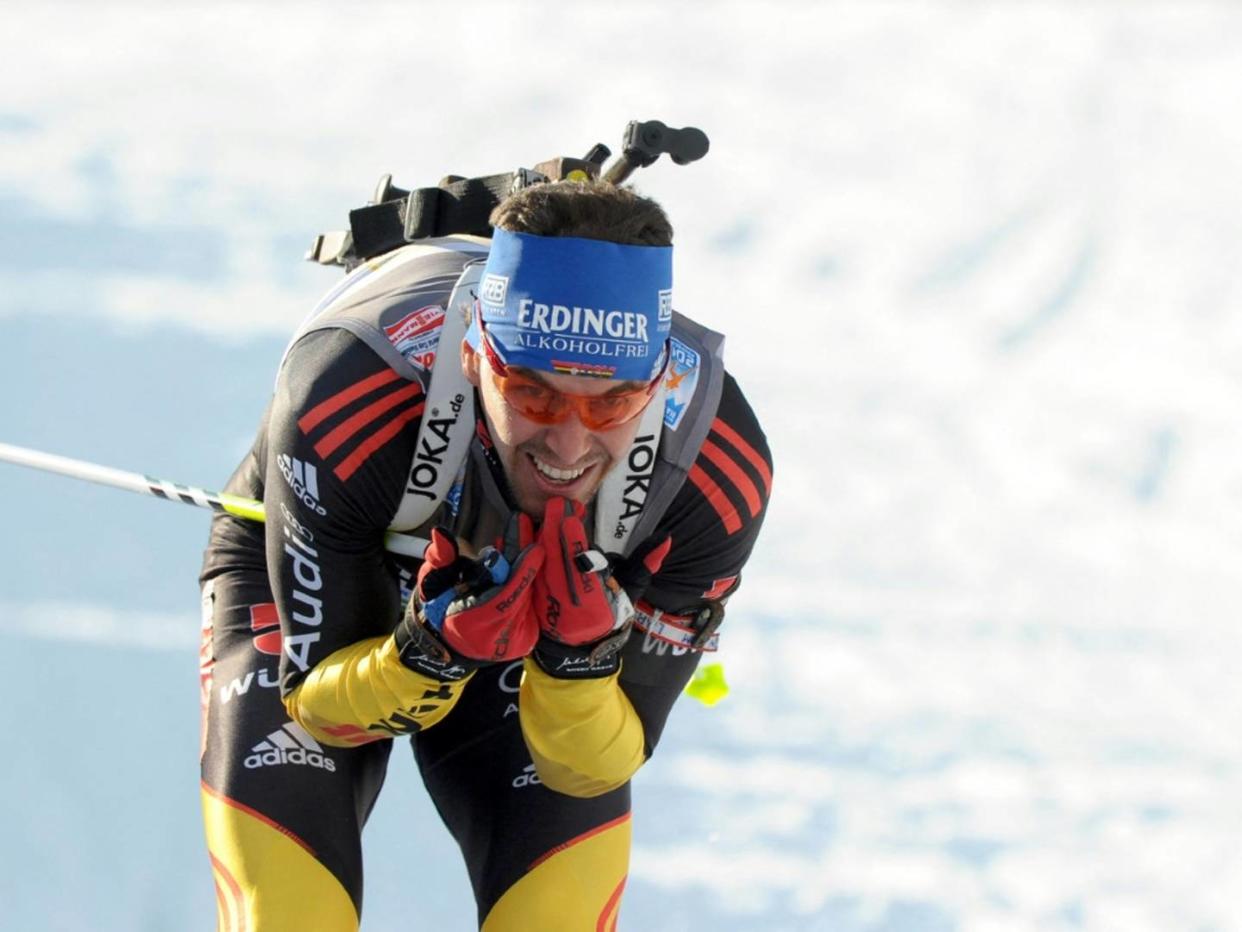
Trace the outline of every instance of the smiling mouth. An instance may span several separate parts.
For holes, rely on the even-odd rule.
[[[593,464],[575,469],[565,469],[556,467],[540,459],[532,454],[527,454],[536,471],[541,477],[549,482],[557,484],[571,484],[580,478],[590,469]]]

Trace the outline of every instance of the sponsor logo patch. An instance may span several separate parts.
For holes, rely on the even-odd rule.
[[[389,340],[408,362],[429,370],[434,363],[441,330],[445,317],[445,310],[437,305],[430,305],[411,312],[392,325],[385,326],[384,330]]]
[[[595,377],[609,379],[613,378],[616,371],[616,366],[579,361],[566,361],[553,359],[552,366],[554,371],[561,374]]]
[[[296,518],[285,504],[284,502],[280,502],[279,506],[287,527],[289,527],[302,538],[308,542],[314,542],[314,534],[300,522]]]
[[[480,299],[490,305],[503,306],[505,302],[509,281],[509,277],[492,273],[485,276],[481,282],[480,293]]]
[[[279,454],[277,460],[280,472],[303,505],[320,516],[326,515],[326,509],[319,503],[319,494],[317,469],[314,465],[292,457],[286,454]]]
[[[682,421],[686,409],[696,390],[701,361],[700,354],[673,336],[670,340],[670,358],[669,368],[665,383],[666,395],[664,423],[667,428],[675,431]]]
[[[585,356],[600,359],[644,359],[649,353],[648,317],[640,313],[627,310],[611,310],[541,303],[525,297],[518,304],[516,326],[509,347],[545,353]]]
[[[267,766],[297,765],[314,767],[331,772],[336,771],[335,763],[309,733],[295,722],[290,721],[256,744],[249,755],[244,759],[244,766],[248,769],[256,769]]]
[[[450,446],[451,433],[458,421],[466,401],[465,396],[459,393],[449,400],[447,412],[442,412],[440,408],[432,408],[420,427],[413,464],[410,471],[406,487],[406,494],[412,494],[432,500],[436,498],[435,490],[440,479],[441,470],[446,464],[444,458]]]
[[[542,782],[535,770],[533,763],[524,768],[521,774],[513,779],[511,785],[515,788],[523,788],[529,786],[541,784]]]
[[[236,697],[246,695],[253,684],[264,689],[273,689],[279,687],[279,682],[271,670],[263,667],[257,671],[249,671],[242,677],[237,677],[219,686],[220,703],[226,704]]]
[[[445,502],[452,516],[456,517],[460,510],[463,492],[463,483],[456,480],[449,490],[445,498]]]
[[[508,694],[519,694],[524,665],[521,660],[510,663],[502,672],[498,681],[499,690]]]
[[[260,653],[272,656],[279,656],[281,651],[281,632],[279,626],[279,619],[276,603],[262,603],[249,606],[251,629],[255,634],[253,641],[254,648]]]
[[[667,641],[658,638],[652,635],[650,631],[644,631],[641,650],[644,655],[654,653],[658,656],[664,656],[669,653],[676,657],[685,656],[688,652],[688,648],[671,644]]]
[[[621,540],[627,532],[627,522],[634,520],[641,514],[650,490],[651,476],[655,461],[657,437],[653,434],[635,437],[626,459],[626,479],[622,494],[624,509],[613,530],[614,539]]]
[[[647,317],[639,312],[627,310],[609,310],[597,308],[542,303],[530,298],[522,298],[518,308],[518,327],[523,330],[552,335],[561,334],[610,340],[648,342]]]
[[[289,566],[292,577],[292,600],[290,604],[291,621],[297,625],[318,629],[322,622],[322,598],[315,594],[322,590],[324,584],[316,550],[293,535],[288,527],[282,527],[286,540],[284,552],[292,561]],[[288,637],[282,637],[282,646],[285,654],[299,671],[306,672],[311,667],[309,655],[313,646],[321,638],[317,629],[306,633],[300,626]]]

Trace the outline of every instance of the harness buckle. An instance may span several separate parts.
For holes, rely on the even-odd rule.
[[[718,600],[711,600],[696,614],[693,625],[698,630],[690,643],[691,648],[697,650],[703,650],[717,631],[725,616],[723,605]]]

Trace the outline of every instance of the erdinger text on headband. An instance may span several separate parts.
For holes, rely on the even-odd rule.
[[[480,353],[481,324],[485,324],[500,358],[506,365],[540,371],[648,383],[662,370],[672,318],[672,247],[622,245],[606,241],[568,237],[545,237],[497,229],[481,281],[474,319],[466,337],[471,346]]]

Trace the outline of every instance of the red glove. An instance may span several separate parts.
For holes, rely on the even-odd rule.
[[[548,500],[538,538],[547,555],[542,573],[535,579],[534,611],[542,634],[534,658],[553,676],[606,676],[617,669],[616,654],[628,636],[634,611],[630,597],[613,576],[613,565],[607,556],[590,546],[583,523],[586,508],[581,503],[557,497]],[[631,575],[648,583],[667,553],[672,541],[664,540],[639,561]]]
[[[563,644],[578,645],[593,643],[622,627],[634,612],[627,594],[610,577],[608,559],[591,548],[583,523],[585,509],[581,503],[554,496],[546,503],[543,523],[539,532],[539,542],[550,557],[535,584],[535,611],[542,634]]]
[[[544,548],[535,538],[531,519],[523,513],[510,520],[499,548],[485,548],[477,561],[461,557],[455,540],[439,529],[434,529],[406,616],[398,627],[397,638],[404,664],[423,673],[431,672],[426,661],[462,668],[460,676],[483,663],[516,660],[530,653],[539,635],[538,622],[531,610],[533,583],[545,559]]]

